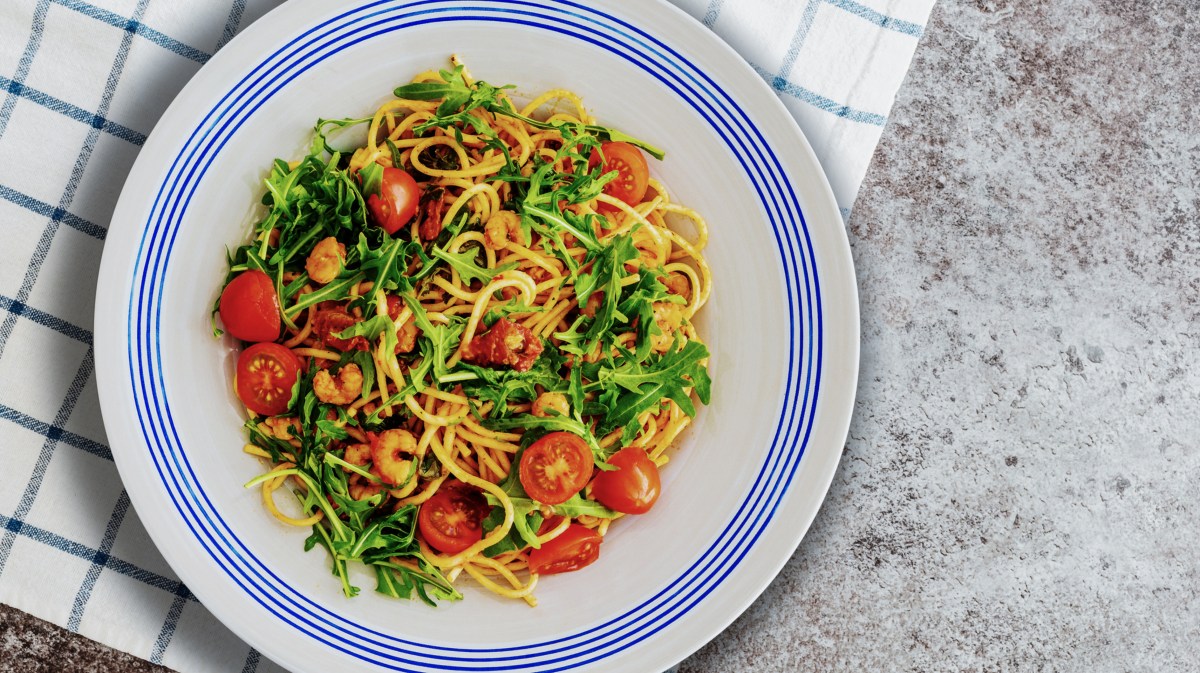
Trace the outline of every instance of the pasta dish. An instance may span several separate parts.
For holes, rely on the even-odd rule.
[[[536,604],[533,592],[541,576],[577,570],[595,562],[614,519],[649,512],[661,493],[659,470],[669,459],[667,450],[710,397],[709,353],[692,322],[711,294],[711,274],[702,254],[708,233],[701,215],[671,199],[666,186],[650,175],[647,157],[663,159],[654,146],[597,124],[574,93],[553,89],[518,107],[506,88],[474,80],[454,58],[451,69],[421,73],[367,118],[317,121],[311,150],[300,161],[275,160],[266,180],[262,214],[247,242],[229,254],[229,271],[214,309],[214,331],[240,340],[234,390],[248,412],[246,452],[262,458],[268,469],[246,485],[260,489],[264,507],[284,524],[312,529],[304,548],[324,547],[347,596],[359,593],[348,577],[351,563],[374,570],[378,593],[430,602],[462,598],[457,586],[465,575],[490,592]],[[356,148],[343,146],[357,132]]]

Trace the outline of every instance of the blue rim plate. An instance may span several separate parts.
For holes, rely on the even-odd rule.
[[[105,423],[118,467],[139,515],[167,560],[198,598],[231,629],[271,658],[294,670],[508,671],[658,670],[676,663],[723,629],[758,596],[794,551],[820,506],[835,470],[851,416],[858,360],[858,312],[852,261],[835,202],[810,146],[776,97],[743,60],[702,26],[666,2],[615,1],[596,8],[563,0],[292,1],[248,28],[205,66],[169,108],[141,152],[122,193],[106,245],[97,300],[97,370]],[[667,148],[668,159],[654,168],[676,197],[709,217],[715,292],[698,325],[713,349],[714,399],[684,438],[665,474],[664,499],[652,514],[613,527],[600,562],[584,571],[543,581],[537,610],[470,591],[463,602],[434,609],[372,596],[368,577],[358,598],[344,599],[321,551],[300,553],[304,532],[277,525],[240,485],[262,468],[240,453],[240,418],[230,391],[232,344],[211,338],[206,319],[222,275],[223,250],[245,237],[269,159],[301,153],[315,118],[362,115],[418,71],[441,66],[452,51],[461,54],[476,76],[531,92],[560,85],[581,92],[600,120]]]

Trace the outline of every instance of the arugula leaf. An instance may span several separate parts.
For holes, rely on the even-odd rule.
[[[372,248],[366,236],[361,233],[354,248],[356,258],[360,264],[359,274],[372,282],[372,288],[389,292],[411,290],[411,281],[406,275],[409,262],[414,252],[420,250],[420,244],[393,238],[381,229],[377,229],[382,241],[378,247]],[[364,311],[371,315],[375,312],[376,294],[373,290],[364,297]]]
[[[359,175],[362,182],[361,192],[364,196],[373,195],[377,195],[381,192],[381,188],[383,173],[383,167],[377,163],[371,163],[359,170]]]
[[[625,269],[625,263],[637,258],[639,253],[633,243],[632,233],[612,238],[608,246],[591,256],[591,272],[578,274],[575,286],[580,305],[585,305],[594,292],[603,292],[603,302],[589,322],[584,318],[576,322],[567,332],[554,334],[567,344],[562,349],[581,356],[592,353],[598,343],[611,343],[613,335],[618,331],[613,328],[620,318],[621,324],[628,324],[629,318],[619,310],[621,304],[622,282],[628,274]],[[579,332],[584,325],[588,325],[586,331]]]
[[[429,319],[426,312],[414,295],[405,294],[401,296],[413,312],[415,323],[423,335],[420,341],[420,347],[424,361],[432,365],[435,380],[440,382],[446,379],[450,372],[447,361],[457,349],[461,341],[460,337],[466,325],[462,318],[452,318],[449,323],[435,326]]]
[[[543,312],[544,308],[540,306],[532,306],[520,298],[516,298],[500,304],[495,305],[485,313],[482,319],[482,323],[486,326],[490,327],[502,317],[506,318],[518,314],[531,314]]]
[[[375,315],[368,319],[358,322],[335,334],[336,338],[348,340],[358,336],[364,337],[373,344],[382,336],[386,353],[393,352],[398,342],[397,332],[394,322],[389,315]],[[369,367],[374,368],[373,361]]]
[[[529,370],[523,372],[512,369],[495,369],[462,362],[455,366],[457,370],[473,375],[470,379],[459,377],[465,395],[494,403],[489,417],[505,416],[508,402],[531,402],[539,395],[538,385],[546,392],[566,391],[566,383],[560,373],[565,360],[557,348],[547,347]]]
[[[458,272],[459,276],[466,282],[477,281],[485,284],[490,281],[498,274],[509,269],[516,268],[517,264],[514,262],[492,269],[479,266],[476,260],[479,254],[479,248],[474,247],[455,253],[449,252],[436,245],[431,250],[432,256],[445,262]]]
[[[444,127],[452,123],[475,124],[466,113],[477,107],[517,119],[541,130],[559,130],[564,136],[569,133],[573,135],[588,134],[601,140],[629,143],[641,148],[661,161],[666,155],[661,149],[614,129],[602,126],[563,122],[544,122],[519,114],[510,101],[501,97],[501,93],[512,86],[496,87],[479,80],[469,86],[462,74],[462,65],[451,71],[439,71],[444,82],[427,82],[413,83],[396,88],[393,93],[398,98],[409,100],[427,100],[444,99],[436,111],[436,117],[413,130],[419,133],[432,126]]]
[[[350,118],[335,120],[327,119],[318,119],[314,129],[313,153],[325,152],[332,155],[339,153],[329,146],[327,129],[331,128],[344,129],[371,122],[374,117],[365,117],[364,118],[350,119]]]
[[[686,389],[694,390],[701,402],[707,405],[710,401],[711,381],[706,366],[701,363],[709,357],[708,349],[700,342],[690,340],[680,349],[651,357],[644,363],[639,363],[630,358],[624,358],[621,364],[606,362],[582,365],[584,376],[594,382],[584,386],[587,391],[606,391],[607,395],[605,413],[597,428],[597,432],[602,435],[620,427],[625,427],[622,445],[631,441],[637,430],[637,418],[665,398],[672,399],[687,415],[695,417],[695,407]]]
[[[535,503],[526,497],[513,500],[514,512],[514,524],[504,538],[483,550],[486,556],[493,557],[506,552],[519,550],[536,544],[536,533],[543,522],[543,518]],[[485,536],[501,524],[504,518],[503,507],[496,504],[482,523]]]
[[[577,493],[565,502],[552,506],[555,514],[568,517],[589,516],[600,518],[615,518],[618,513],[594,501],[586,499]]]

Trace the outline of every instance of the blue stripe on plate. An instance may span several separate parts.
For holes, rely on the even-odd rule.
[[[691,598],[691,602],[666,602],[661,605],[651,605],[652,599],[630,613],[629,617],[640,610],[644,613],[638,619],[652,619],[666,620],[655,629],[661,629],[687,611],[716,586],[729,573],[750,547],[747,540],[751,542],[759,536],[778,502],[778,498],[794,473],[796,462],[800,454],[796,451],[802,448],[803,442],[797,443],[795,435],[800,405],[790,405],[784,409],[789,416],[780,420],[781,425],[786,425],[784,434],[778,436],[771,453],[769,464],[764,466],[752,493],[755,499],[747,498],[742,510],[753,513],[754,517],[752,521],[747,517],[741,520],[740,525],[749,529],[750,537],[725,535],[722,548],[714,547],[674,582],[672,586],[679,585],[679,589],[666,599],[681,595],[685,588],[692,588],[685,598]],[[155,367],[156,361],[162,358],[156,347],[154,354],[143,350],[151,345],[152,334],[146,332],[138,331],[134,340],[137,344],[139,357],[130,356],[131,379],[135,382],[135,398],[140,388],[143,402],[147,404],[149,408],[139,408],[139,422],[143,424],[143,430],[147,440],[155,449],[153,455],[156,466],[161,476],[165,465],[171,481],[180,492],[186,490],[191,497],[184,499],[182,505],[187,509],[186,513],[181,510],[188,525],[196,533],[195,523],[200,525],[203,530],[202,544],[211,555],[215,551],[203,540],[208,540],[225,559],[233,563],[239,575],[252,581],[256,580],[268,582],[259,570],[252,567],[244,567],[224,550],[220,548],[220,544],[213,536],[220,536],[225,544],[229,544],[220,528],[225,528],[218,514],[212,510],[205,494],[188,477],[191,470],[186,454],[182,455],[183,465],[179,462],[181,457],[178,452],[178,437],[164,447],[162,443],[167,438],[158,434],[164,431],[160,424],[165,420],[163,416],[164,410],[158,407],[159,401],[157,389],[163,384],[161,369]],[[162,257],[162,246],[164,242],[159,235],[166,235],[167,231],[161,229],[165,220],[168,228],[177,226],[182,210],[177,214],[174,209],[169,213],[159,212],[157,220],[153,224],[150,241],[155,250],[154,259],[149,274],[149,287],[146,271],[142,272],[140,289],[136,298],[137,308],[137,320],[133,320],[134,304],[131,300],[130,309],[130,322],[142,326],[144,320],[149,321],[145,326],[154,330],[157,323],[160,304],[142,304],[143,299],[152,294],[157,286],[160,302],[162,289],[158,274],[165,272],[165,265],[169,260],[169,245],[166,259]],[[594,33],[594,26],[584,26],[566,19],[504,8],[496,8],[491,11],[523,15],[539,19],[544,23],[485,14],[474,16],[445,16],[425,19],[404,24],[399,23],[403,15],[394,16],[379,22],[375,25],[393,22],[390,28],[366,35],[346,44],[338,45],[335,51],[361,40],[368,39],[376,35],[423,23],[474,20],[520,22],[537,27],[570,35],[579,39],[596,43],[594,39],[582,33],[576,33],[572,29],[587,30]],[[690,98],[680,90],[680,85],[693,96],[702,97],[695,87],[679,79],[678,75],[669,73],[672,69],[683,73],[693,82],[698,80],[670,58],[666,59],[667,66],[653,62],[653,58],[640,61],[610,46],[598,45],[608,49],[634,63],[675,90],[687,99],[699,113],[704,114],[697,101]],[[798,217],[798,206],[795,202],[795,195],[790,193],[790,185],[782,174],[777,160],[770,152],[770,148],[764,148],[772,160],[768,162],[763,156],[757,156],[753,171],[744,162],[739,154],[739,159],[748,172],[762,172],[763,168],[756,161],[763,161],[768,164],[767,171],[771,169],[770,164],[774,163],[774,172],[766,176],[775,183],[779,190],[769,193],[773,200],[777,194],[789,193],[790,200],[784,204],[785,210],[791,217],[792,226],[803,231],[804,224],[802,218]],[[794,336],[806,340],[809,345],[805,379],[806,385],[804,401],[805,411],[811,412],[811,408],[808,388],[819,380],[819,369],[814,373],[812,366],[814,358],[819,367],[819,351],[814,354],[812,347],[814,335],[817,340],[816,345],[820,349],[820,333],[813,323],[813,304],[811,299],[806,307],[809,313],[808,320],[801,320],[802,332]],[[783,237],[788,239],[787,246],[781,245],[781,252],[788,258],[793,258],[799,248],[801,264],[800,270],[804,273],[805,293],[819,302],[819,288],[813,287],[817,278],[808,278],[809,264],[813,262],[811,247],[809,243],[807,259],[802,256],[803,244],[790,237],[796,233],[785,227],[782,230]],[[311,603],[287,586],[255,585],[256,591],[252,591],[231,573],[231,578],[245,589],[257,601],[269,610],[275,611],[258,592],[268,589],[294,605],[290,593],[302,601]],[[738,116],[747,123],[749,121],[723,91],[718,90],[720,96],[717,100],[720,108],[729,115],[731,109],[738,113],[735,117],[735,124]],[[582,642],[581,646],[592,645],[592,649],[619,646],[625,644],[620,639],[605,643],[596,642],[607,634],[601,634],[591,639]],[[628,33],[609,26],[605,26],[619,34],[621,47],[637,52],[636,48],[623,41],[630,38],[636,43],[646,44],[646,42],[633,37]],[[555,660],[538,662],[538,666],[561,664],[564,669],[576,666],[584,662],[578,659],[572,660],[564,657]],[[213,132],[213,125],[208,123],[215,113],[233,93],[225,95],[217,109],[211,110],[201,125],[206,138]],[[788,280],[789,302],[794,302],[793,289],[799,292],[799,286],[793,287],[796,282],[791,273],[794,267],[789,264],[784,264],[784,271]],[[489,650],[490,652],[511,651],[528,652],[536,648],[545,646],[550,643],[538,643],[527,646]],[[538,8],[544,11],[565,14],[598,24],[603,23],[584,15],[552,9]],[[780,223],[776,221],[775,211],[768,205],[767,214],[779,240],[781,228]],[[358,10],[335,18],[325,24],[307,32],[303,37],[310,35],[320,28],[365,10]],[[178,204],[179,200],[174,193],[178,185],[178,176],[172,180],[170,188],[173,194],[169,196],[172,203]],[[500,2],[494,4],[524,7],[537,7],[537,5],[521,2]],[[345,641],[333,642],[325,641],[331,646],[344,651],[348,649],[342,645],[356,646]],[[281,64],[278,63],[258,78],[251,86],[259,86],[267,74],[279,68]],[[153,409],[153,413],[158,423],[151,422],[148,429],[144,415],[149,409]],[[327,45],[336,42],[338,38],[334,38],[300,56],[306,57]],[[430,9],[426,11],[413,12],[407,16],[416,16],[448,11],[446,10]],[[196,176],[197,169],[193,166],[183,178],[190,183]],[[729,138],[718,124],[708,117],[710,123],[716,131],[726,138],[728,143]],[[369,641],[372,646],[383,646],[390,650],[397,649],[388,642]],[[651,66],[666,70],[678,86],[667,80],[666,76],[653,70]],[[456,660],[470,662],[476,660],[462,657],[439,657],[438,661]],[[140,267],[147,240],[143,238],[138,255],[138,266]],[[492,670],[500,670],[513,667],[502,665],[490,667],[470,667],[473,671],[488,668]],[[236,556],[249,551],[234,537],[231,541],[237,544],[241,551],[233,551]],[[391,656],[380,664],[392,666],[391,661],[404,662],[404,658]],[[234,113],[243,115],[254,110],[246,110],[248,103],[243,103]],[[149,373],[143,366],[136,374],[133,369],[135,359],[139,364],[151,366]],[[292,65],[267,83],[272,84],[296,66]],[[265,94],[270,96],[294,76],[294,74]],[[169,495],[180,505],[175,489],[168,485]],[[476,651],[457,648],[435,648],[445,651],[472,652]],[[362,22],[364,18],[359,18],[338,26],[340,28]],[[795,376],[789,376],[789,384],[794,389],[799,382]],[[232,105],[223,109],[217,118],[222,118],[229,114]],[[217,133],[223,133],[229,126],[232,120],[226,120]],[[749,143],[753,145],[761,145],[762,137],[755,131],[752,135],[757,136],[760,143],[755,143],[752,138]],[[642,33],[647,40],[666,48],[662,43]],[[806,434],[811,428],[812,416],[809,412],[806,416],[808,420]],[[398,639],[381,634],[373,634],[386,638],[392,642],[403,642]],[[437,2],[426,2],[406,8],[410,10],[419,5],[444,4]],[[251,72],[247,79],[262,69],[266,61]],[[261,87],[251,91],[252,95],[264,95]],[[189,162],[194,158],[197,150],[193,147],[188,157]],[[513,657],[490,657],[492,661],[508,660]],[[555,642],[563,642],[587,634],[579,634],[573,637],[560,639]],[[209,152],[215,140],[209,140],[204,150]],[[456,668],[466,670],[464,666],[434,666],[440,668]],[[175,167],[179,165],[180,156],[173,164],[171,174],[175,174]],[[745,146],[745,139],[735,136],[734,140]],[[613,18],[596,11],[595,15],[611,20]],[[197,515],[194,505],[200,507],[203,520]],[[294,616],[295,611],[285,606],[279,606]],[[621,617],[609,623],[622,626]],[[356,28],[358,34],[364,33],[368,27]],[[236,123],[230,133],[236,130],[244,118]],[[160,458],[165,461],[170,457],[171,465],[159,462]],[[764,491],[764,484],[771,484],[770,491]],[[592,658],[603,658],[607,654],[599,653]],[[778,450],[782,445],[787,449],[786,454]],[[147,394],[155,396],[153,402],[146,398]],[[202,504],[197,498],[197,493],[206,501]],[[315,617],[323,623],[330,623],[322,617]],[[703,567],[700,565],[709,557],[713,557]],[[357,652],[347,652],[355,656],[365,656]],[[251,557],[254,563],[261,568],[261,563]],[[317,62],[326,58],[329,54],[318,57]],[[713,98],[713,91],[709,90],[704,92]],[[214,516],[222,524],[219,528],[214,520]],[[650,612],[659,609],[660,614],[656,616]],[[315,626],[307,617],[303,617],[308,624]],[[587,650],[580,652],[577,656],[587,655]],[[366,17],[387,13],[385,10]],[[819,309],[815,317],[819,322],[820,316]],[[484,8],[475,8],[475,11],[484,12]],[[146,381],[147,374],[151,374],[151,381]],[[240,96],[247,96],[247,91],[243,90]],[[189,145],[201,128],[189,140]],[[342,620],[335,615],[329,615],[334,619]],[[375,7],[384,3],[377,3],[368,7]],[[182,486],[179,482],[180,478],[186,482]],[[489,651],[481,651],[477,654],[487,654]],[[424,654],[419,656],[427,656],[432,657],[437,655]],[[303,67],[312,67],[313,63],[309,63]],[[716,112],[712,107],[709,102],[709,110]],[[716,87],[709,79],[708,85]],[[143,357],[149,358],[149,362],[144,362]],[[547,653],[543,652],[534,656],[542,656]],[[547,23],[552,22],[559,26],[552,26]],[[571,648],[563,648],[557,651],[564,651]],[[271,597],[272,601],[277,602],[277,598]],[[159,199],[164,196],[160,190]],[[794,209],[797,215],[790,215]],[[355,638],[362,638],[357,632]],[[796,308],[793,303],[792,307],[793,313]],[[268,575],[270,570],[263,569]],[[667,590],[658,595],[663,596]],[[280,53],[276,52],[272,59]],[[156,203],[155,211],[159,211]],[[359,633],[365,630],[357,629]],[[584,11],[590,11],[580,7]],[[322,632],[328,632],[322,628]]]

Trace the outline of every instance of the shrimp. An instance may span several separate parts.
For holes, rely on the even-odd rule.
[[[318,242],[308,257],[305,266],[310,278],[313,282],[323,285],[330,282],[338,276],[342,269],[346,255],[346,247],[331,236]]]
[[[566,396],[561,393],[555,392],[545,392],[538,396],[534,402],[531,411],[534,416],[541,417],[548,417],[553,415],[560,416],[568,416],[570,409]]]
[[[323,402],[341,405],[348,405],[361,395],[363,386],[363,376],[358,364],[348,363],[340,368],[337,373],[336,380],[327,370],[323,369],[317,372],[313,380],[313,389],[318,399]]]
[[[650,341],[655,352],[666,352],[674,342],[674,331],[681,326],[683,319],[683,306],[667,302],[654,302],[653,307],[653,314],[660,333],[652,336]]]
[[[351,472],[348,482],[348,493],[354,500],[361,500],[372,497],[382,491],[382,486],[358,474],[345,470]],[[364,466],[371,460],[371,446],[361,443],[357,443],[346,446],[343,457],[346,462],[358,466]]]
[[[690,301],[692,294],[691,283],[687,276],[678,272],[671,272],[663,281],[663,283],[669,293],[683,297],[685,300]]]
[[[401,454],[415,455],[417,448],[417,442],[414,436],[406,430],[398,429],[389,429],[376,436],[371,443],[370,449],[373,462],[372,473],[376,474],[385,483],[394,486],[402,486],[413,476],[412,461],[407,458],[401,458]]]
[[[300,428],[300,421],[295,417],[266,417],[263,422],[269,430],[269,434],[278,439],[286,441],[294,439],[291,428]]]
[[[343,457],[345,461],[353,465],[361,467],[366,465],[371,458],[371,447],[367,444],[357,443],[346,446]]]
[[[414,319],[410,319],[401,326],[397,332],[397,344],[395,350],[396,354],[411,353],[415,347],[418,334],[418,328]]]
[[[506,247],[510,241],[516,242],[523,241],[523,235],[520,227],[521,219],[514,211],[501,210],[492,215],[484,227],[484,242],[486,247],[492,250],[500,250]]]

